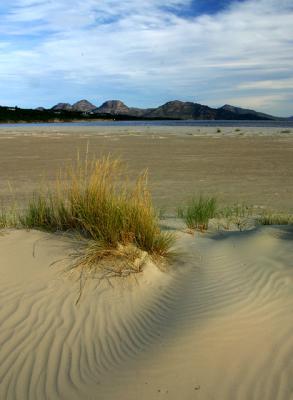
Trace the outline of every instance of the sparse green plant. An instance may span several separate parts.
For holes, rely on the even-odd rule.
[[[221,129],[219,127],[217,130],[217,133],[220,133],[221,131]]]
[[[249,217],[249,216],[253,215],[254,211],[254,207],[243,203],[237,204],[239,203],[230,206],[227,206],[218,210],[217,215],[221,217],[228,218],[232,216],[243,218]]]
[[[286,129],[287,130],[282,130],[281,133],[286,134],[291,133],[291,131]]]
[[[0,216],[0,229],[5,228],[8,226],[7,216],[5,212],[2,210],[1,209]]]
[[[292,225],[293,223],[293,216],[292,214],[278,213],[269,212],[265,212],[257,218],[257,222],[261,225]]]
[[[205,197],[201,196],[198,198],[193,197],[188,203],[186,207],[179,207],[177,211],[178,217],[182,218],[186,224],[189,229],[195,229],[204,230],[208,229],[208,224],[210,219],[215,217],[216,214],[217,204],[216,198],[212,197]]]
[[[8,210],[3,207],[0,210],[0,229],[8,228],[12,227],[16,227],[19,223],[18,218],[18,216],[14,208]]]
[[[241,203],[243,204],[236,204],[219,209],[217,213],[217,217],[223,219],[222,225],[223,225],[225,229],[229,229],[232,224],[236,225],[239,230],[241,231],[247,226],[249,219],[254,213],[254,207]]]
[[[163,220],[167,218],[168,208],[166,206],[163,206],[159,207],[156,211],[157,217],[159,218],[159,220]]]

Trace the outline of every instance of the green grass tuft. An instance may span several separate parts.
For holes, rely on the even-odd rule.
[[[192,198],[189,202],[186,207],[182,207],[178,208],[177,213],[179,217],[183,219],[189,229],[195,229],[206,230],[208,227],[209,219],[214,218],[216,214],[217,207],[217,203],[216,198],[212,197],[205,197],[201,196],[198,198]]]
[[[19,219],[15,209],[5,210],[7,209],[1,208],[0,211],[0,229],[16,227],[19,225]]]
[[[257,218],[257,222],[261,225],[292,225],[293,223],[293,215],[287,214],[274,213],[270,212],[267,212]]]

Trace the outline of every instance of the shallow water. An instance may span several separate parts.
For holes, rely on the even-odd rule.
[[[28,123],[6,124],[0,124],[0,128],[13,128],[17,127],[34,126],[46,127],[47,126],[85,126],[123,126],[127,127],[138,126],[168,126],[177,127],[191,126],[214,127],[265,127],[288,128],[293,128],[293,121],[288,120],[272,121],[260,120],[262,121],[244,120],[237,121],[223,120],[161,120],[159,121],[101,121],[79,122],[67,122],[63,123],[59,122],[55,123]]]

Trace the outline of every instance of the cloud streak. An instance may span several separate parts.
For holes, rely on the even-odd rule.
[[[225,99],[232,99],[236,105],[248,106],[259,105],[260,110],[281,115],[293,114],[292,106],[293,94],[292,82],[293,60],[292,52],[293,34],[293,10],[290,0],[252,0],[231,3],[229,8],[216,14],[204,14],[191,17],[185,12],[182,17],[182,9],[192,10],[192,1],[186,0],[157,1],[153,0],[143,1],[130,0],[122,2],[111,0],[73,0],[69,11],[67,0],[54,1],[19,0],[4,11],[1,32],[4,39],[0,43],[0,79],[5,82],[11,96],[16,94],[29,103],[34,95],[47,105],[51,101],[68,100],[72,101],[87,96],[96,103],[117,95],[131,105],[152,106],[173,98],[198,101],[216,106],[223,105]],[[33,92],[28,96],[24,94],[26,89]],[[56,94],[49,91],[56,85]]]

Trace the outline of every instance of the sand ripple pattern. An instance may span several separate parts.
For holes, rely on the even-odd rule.
[[[292,337],[293,281],[293,259],[292,254],[293,232],[282,229],[264,228],[257,231],[195,238],[184,234],[177,241],[182,252],[171,272],[163,273],[150,264],[143,275],[134,280],[113,283],[113,287],[106,284],[89,283],[79,305],[75,305],[79,284],[59,273],[62,267],[48,266],[71,249],[60,245],[60,240],[48,239],[36,232],[13,232],[0,238],[0,251],[3,256],[0,261],[1,284],[0,297],[0,400],[109,399],[167,399],[280,400],[293,400],[293,341]],[[31,254],[36,239],[41,239],[36,255]]]

